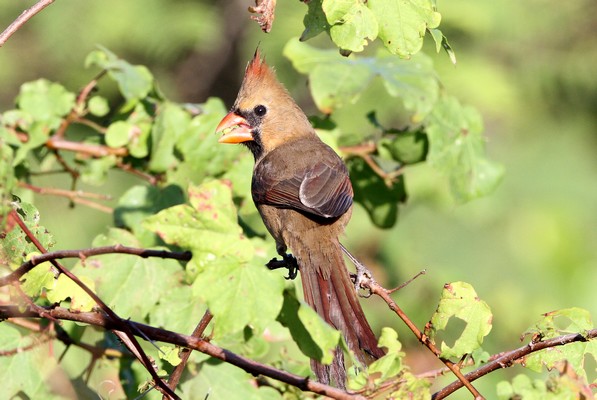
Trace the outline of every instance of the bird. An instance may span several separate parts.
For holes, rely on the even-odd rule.
[[[257,49],[247,66],[237,98],[230,111],[217,126],[216,133],[222,133],[219,143],[245,145],[254,156],[255,162],[252,177],[251,192],[254,203],[276,244],[276,249],[282,260],[272,259],[268,265],[271,269],[283,266],[289,269],[289,278],[295,278],[297,267],[301,276],[305,301],[330,325],[341,332],[346,342],[360,364],[364,367],[384,355],[360,305],[357,291],[344,262],[343,247],[339,239],[351,217],[353,204],[353,190],[347,167],[337,153],[320,139],[303,111],[296,103]],[[319,382],[345,388],[346,369],[342,350],[337,346],[331,366],[311,359],[311,367]]]

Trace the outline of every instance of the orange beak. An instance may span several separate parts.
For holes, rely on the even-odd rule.
[[[230,130],[219,138],[218,142],[221,143],[235,144],[254,140],[252,132],[252,128],[249,124],[246,119],[230,111],[222,120],[216,128],[216,133],[226,130]]]

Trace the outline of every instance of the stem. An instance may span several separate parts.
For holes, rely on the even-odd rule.
[[[55,0],[40,0],[34,5],[22,12],[20,16],[15,19],[0,35],[0,47],[2,47],[10,37],[26,23],[30,19],[46,7],[53,3]]]

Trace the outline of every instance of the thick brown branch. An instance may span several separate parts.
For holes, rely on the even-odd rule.
[[[69,270],[55,260],[55,258],[51,258],[49,261],[61,273],[65,275],[74,282],[93,299],[98,306],[111,320],[114,325],[113,332],[121,338],[127,339],[127,343],[131,344],[129,350],[139,358],[139,360],[150,374],[156,384],[159,391],[173,399],[180,399],[158,375],[156,370],[154,369],[150,360],[141,347],[134,335],[128,321],[122,319],[106,304],[85,284]],[[27,226],[16,211],[12,210],[9,214],[10,218],[17,223],[29,239],[41,253],[46,254],[47,251]]]
[[[236,366],[251,374],[266,376],[296,387],[304,391],[308,391],[336,399],[358,399],[365,400],[362,396],[345,392],[345,391],[313,381],[308,378],[282,371],[270,366],[256,362],[214,345],[203,339],[181,334],[135,322],[129,321],[132,331],[140,337],[171,344],[199,351]],[[52,309],[48,308],[44,311],[50,316],[57,319],[74,321],[113,330],[121,328],[113,320],[104,313],[94,312],[73,312],[61,307]],[[0,319],[11,318],[40,318],[40,314],[29,308],[24,310],[17,306],[0,306]]]
[[[10,37],[26,23],[30,19],[35,15],[48,6],[54,2],[54,0],[40,0],[34,5],[21,13],[21,15],[12,22],[0,35],[0,47],[2,47]]]

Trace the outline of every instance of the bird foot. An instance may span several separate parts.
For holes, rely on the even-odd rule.
[[[340,247],[347,257],[351,260],[354,265],[356,269],[356,274],[351,274],[351,278],[354,280],[355,289],[359,295],[359,296],[367,298],[372,295],[371,284],[374,284],[375,282],[373,275],[369,269],[355,257],[340,243]],[[367,291],[365,294],[360,293],[362,288]]]
[[[371,282],[375,282],[372,274],[366,266],[359,262],[355,263],[356,273],[354,280],[355,289],[360,296],[367,298],[371,296],[372,292],[370,286]],[[362,294],[361,289],[367,290],[365,294]]]
[[[293,280],[297,277],[299,268],[297,261],[295,257],[289,254],[284,254],[282,259],[280,260],[276,258],[271,259],[266,265],[269,270],[273,270],[281,268],[285,268],[288,269],[288,275],[284,278],[288,280]]]

